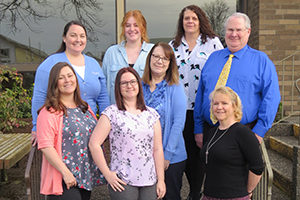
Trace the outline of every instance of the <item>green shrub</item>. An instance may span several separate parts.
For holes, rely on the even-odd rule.
[[[6,66],[0,66],[0,132],[6,132],[11,130],[15,127],[21,127],[29,124],[22,119],[31,117],[31,106],[32,86],[29,90],[23,89],[23,78],[22,74],[18,73],[15,68],[10,68]]]

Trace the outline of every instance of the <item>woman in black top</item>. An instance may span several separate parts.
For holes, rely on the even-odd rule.
[[[211,109],[212,117],[218,120],[220,126],[212,128],[208,132],[208,138],[201,151],[201,156],[206,166],[206,176],[204,188],[204,195],[203,200],[225,199],[244,200],[250,199],[252,192],[258,183],[264,168],[262,157],[259,146],[259,143],[254,134],[249,128],[239,122],[242,117],[242,108],[240,99],[234,91],[228,87],[221,86],[214,90],[210,95],[211,103]]]

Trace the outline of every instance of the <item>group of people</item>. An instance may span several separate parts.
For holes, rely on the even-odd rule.
[[[101,68],[97,61],[83,53],[87,42],[87,30],[79,21],[71,21],[64,28],[61,46],[57,52],[49,56],[38,68],[36,72],[32,103],[33,128],[32,135],[43,155],[41,178],[41,194],[47,195],[49,199],[90,199],[91,191],[95,186],[107,183],[110,196],[112,200],[152,200],[156,199],[181,200],[182,177],[185,172],[190,188],[187,200],[204,200],[227,199],[243,200],[250,199],[263,171],[264,167],[259,145],[264,135],[271,126],[275,116],[280,99],[278,81],[275,67],[266,54],[253,49],[247,45],[251,30],[250,21],[247,15],[240,13],[235,13],[228,18],[225,25],[225,40],[227,47],[225,49],[217,36],[214,32],[204,11],[196,5],[191,5],[182,9],[178,19],[176,36],[169,44],[162,42],[154,44],[149,43],[146,20],[139,10],[127,11],[122,22],[121,43],[110,47],[105,53]],[[110,145],[110,165],[106,159],[103,143],[108,137]],[[201,190],[204,181],[204,191]]]

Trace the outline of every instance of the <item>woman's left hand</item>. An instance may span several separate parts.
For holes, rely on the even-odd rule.
[[[37,143],[37,138],[36,131],[32,131],[31,134],[31,140],[32,146],[35,146]]]
[[[164,170],[166,171],[168,169],[170,162],[169,160],[164,160]]]
[[[156,186],[157,198],[158,199],[162,199],[164,196],[166,192],[166,186],[164,181],[158,181]]]
[[[249,192],[249,194],[248,195],[250,200],[252,198],[253,192],[251,192],[253,191]]]

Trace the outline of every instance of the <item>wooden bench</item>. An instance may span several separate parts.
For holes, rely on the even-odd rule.
[[[0,169],[1,173],[0,182],[6,182],[8,178],[7,177],[6,170],[10,168],[16,164],[19,161],[27,154],[30,152],[31,146],[31,134],[29,133],[17,133],[15,134],[0,134]]]

